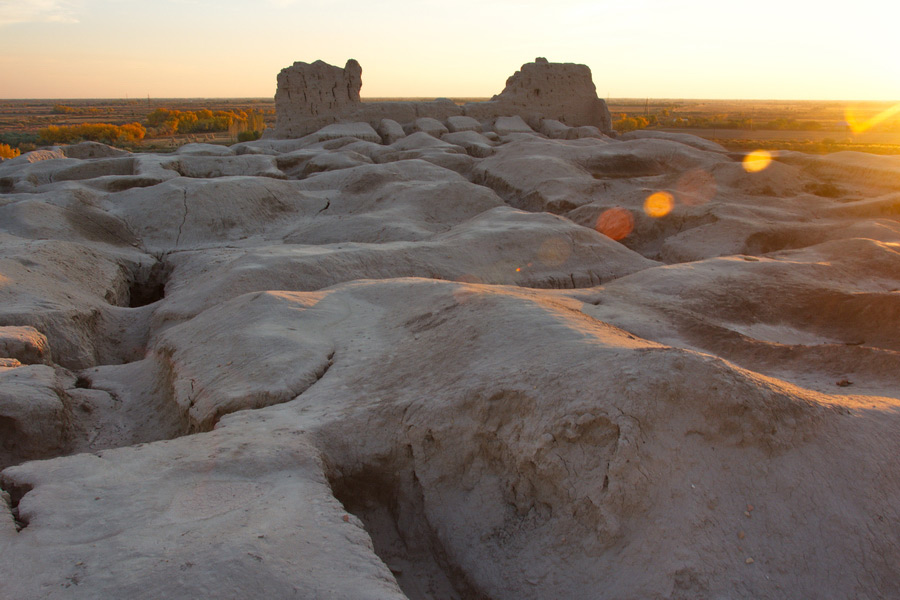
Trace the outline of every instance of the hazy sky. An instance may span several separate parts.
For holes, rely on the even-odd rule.
[[[552,62],[575,62],[589,64],[600,97],[846,99],[900,100],[900,2],[883,0],[828,1],[770,0],[718,1],[618,0],[614,2],[477,0],[399,2],[395,0],[0,0],[0,98],[157,97],[253,97],[274,95],[277,71],[293,62],[321,60],[342,66],[351,56],[363,65],[363,96],[489,96],[501,91],[507,78],[524,63],[542,55]]]

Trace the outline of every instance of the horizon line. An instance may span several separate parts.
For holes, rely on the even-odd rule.
[[[820,98],[766,98],[714,97],[630,96],[610,96],[603,98],[598,98],[607,102],[618,101],[638,101],[642,102],[653,101],[735,101],[758,102],[845,102],[898,103],[899,99],[860,99],[846,98],[842,99]],[[136,102],[174,100],[253,100],[274,102],[274,96],[155,96],[94,97],[81,96],[77,97],[28,97],[0,98],[0,102],[22,102],[26,101],[39,102],[64,101],[117,101]],[[463,99],[477,101],[489,101],[493,96],[452,95],[448,96],[422,96],[405,95],[401,96],[361,96],[361,101],[401,101],[405,100],[416,101],[446,99]]]

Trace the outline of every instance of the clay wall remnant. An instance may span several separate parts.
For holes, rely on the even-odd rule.
[[[277,117],[273,138],[302,137],[332,123],[352,121],[368,122],[376,128],[385,118],[405,125],[425,116],[443,121],[454,116],[469,116],[481,121],[490,121],[503,116],[520,116],[534,129],[539,129],[543,119],[553,119],[572,127],[591,125],[603,132],[611,132],[611,119],[605,101],[597,97],[589,66],[570,63],[550,63],[543,57],[525,65],[507,80],[505,89],[489,101],[458,106],[448,99],[439,99],[428,102],[381,102],[363,103],[360,98],[362,68],[357,61],[350,59],[342,69],[319,60],[312,63],[296,62],[280,72],[275,100]]]

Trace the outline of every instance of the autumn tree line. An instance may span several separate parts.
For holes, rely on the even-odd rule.
[[[229,132],[236,136],[239,142],[258,139],[265,127],[265,116],[263,112],[255,109],[234,111],[212,111],[205,109],[194,111],[184,111],[159,108],[149,114],[144,123],[134,122],[120,125],[105,123],[85,123],[73,125],[52,125],[38,130],[38,142],[44,144],[69,144],[84,141],[95,141],[113,145],[124,145],[135,144],[147,137],[160,137],[181,134]],[[64,106],[60,105],[60,112],[69,115]]]
[[[38,131],[39,141],[45,144],[70,144],[82,141],[97,141],[111,145],[132,144],[142,141],[146,134],[146,128],[138,122],[121,125],[117,125],[102,123],[86,123],[67,126],[61,126],[51,125]]]
[[[779,117],[774,119],[757,119],[741,114],[736,115],[728,114],[696,115],[674,113],[667,108],[655,113],[645,112],[641,114],[618,113],[613,120],[613,128],[620,133],[652,127],[704,129],[764,130],[777,131],[847,131],[849,126],[846,122],[824,123],[814,120]],[[900,133],[900,118],[880,122],[871,130],[888,133]]]
[[[655,114],[635,114],[619,113],[613,122],[613,128],[620,133],[652,127],[708,129],[731,129],[748,130],[757,129],[787,131],[817,131],[823,129],[822,123],[815,121],[780,118],[769,120],[752,119],[743,115],[729,115],[725,114],[705,116],[697,116],[693,115],[677,116],[672,115],[668,109]]]
[[[54,104],[52,111],[54,114],[75,115],[80,115],[85,114],[89,115],[108,114],[113,114],[113,109],[109,107],[102,108],[98,107],[93,107],[73,106],[61,104]]]
[[[207,109],[203,109],[196,111],[183,111],[160,108],[150,113],[147,117],[146,122],[152,133],[157,136],[192,133],[229,132],[233,133],[248,132],[261,132],[265,128],[264,115],[261,111],[252,109],[248,111],[211,111]]]

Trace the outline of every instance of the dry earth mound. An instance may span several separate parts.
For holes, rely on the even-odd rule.
[[[634,135],[617,141],[547,114],[536,123],[514,112],[488,121],[455,113],[423,120],[340,123],[295,139],[266,139],[218,150],[195,144],[169,156],[123,154],[95,147],[39,151],[0,163],[0,527],[0,598],[369,598],[373,599],[722,598],[889,598],[900,588],[900,464],[900,343],[900,169],[894,160],[849,154],[779,156],[763,170],[695,137]],[[347,77],[347,106],[359,75],[321,65],[321,77]],[[540,64],[511,79],[509,89],[530,89]]]

